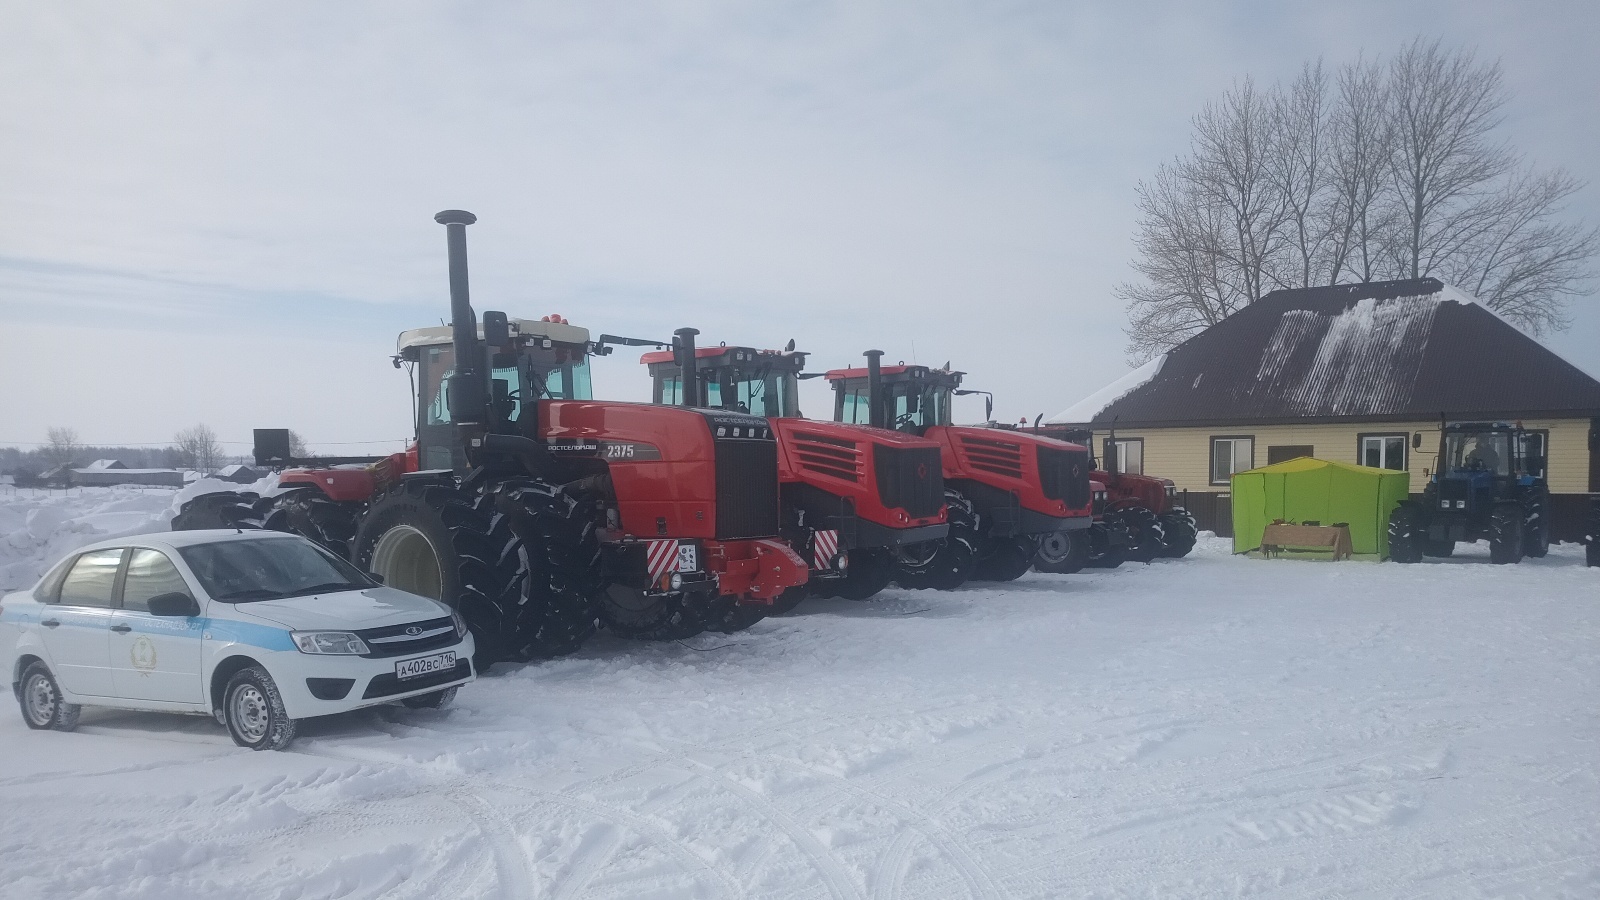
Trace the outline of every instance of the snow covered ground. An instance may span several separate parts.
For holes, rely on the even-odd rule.
[[[1232,559],[1224,541],[1206,540],[1189,559],[1073,576],[1031,575],[1012,585],[947,593],[890,591],[880,602],[819,601],[744,633],[653,647],[600,638],[575,659],[494,670],[443,712],[382,708],[311,723],[289,753],[237,751],[217,724],[198,718],[90,710],[77,733],[30,733],[13,710],[0,711],[0,889],[6,898],[1061,897],[1600,897],[1600,576],[1569,546],[1518,567],[1489,567],[1484,547],[1418,566]]]

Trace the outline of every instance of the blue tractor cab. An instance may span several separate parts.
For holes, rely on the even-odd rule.
[[[1392,512],[1389,525],[1390,558],[1401,563],[1419,562],[1424,556],[1451,557],[1456,542],[1489,540],[1493,564],[1519,563],[1526,556],[1545,557],[1550,543],[1549,491],[1543,476],[1545,461],[1535,450],[1540,446],[1520,425],[1501,423],[1455,423],[1442,426],[1437,470],[1430,478],[1420,502],[1404,501]]]

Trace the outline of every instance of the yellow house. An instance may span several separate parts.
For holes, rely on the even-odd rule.
[[[1112,433],[1121,470],[1171,478],[1206,527],[1225,531],[1228,486],[1233,473],[1302,456],[1408,471],[1413,493],[1420,493],[1435,465],[1441,421],[1517,421],[1536,434],[1552,496],[1554,534],[1558,539],[1577,540],[1590,494],[1600,490],[1600,383],[1459,291],[1429,279],[1274,292],[1050,419],[1052,431],[1092,431],[1097,452]]]

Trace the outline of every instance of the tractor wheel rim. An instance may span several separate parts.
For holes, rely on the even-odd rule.
[[[36,724],[43,724],[51,721],[54,716],[58,700],[53,686],[46,677],[36,674],[30,678],[24,692],[25,701],[29,717]]]
[[[1070,550],[1070,543],[1067,537],[1061,532],[1054,532],[1047,535],[1039,542],[1039,555],[1048,562],[1059,562],[1067,556]]]
[[[370,569],[383,578],[385,585],[438,600],[443,600],[443,569],[437,548],[422,531],[410,525],[399,525],[385,531],[379,538],[374,547]]]
[[[231,707],[235,726],[247,741],[253,743],[262,739],[267,734],[270,718],[266,697],[253,685],[246,684],[235,690],[232,698]]]

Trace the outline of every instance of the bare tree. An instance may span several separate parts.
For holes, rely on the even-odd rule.
[[[208,426],[202,423],[177,433],[173,440],[185,467],[194,469],[204,474],[210,474],[218,468],[222,455],[222,449],[214,431]]]
[[[290,455],[295,458],[308,458],[310,454],[309,450],[303,438],[296,430],[291,429],[288,431],[289,449]]]
[[[51,467],[72,464],[82,448],[77,431],[69,427],[52,426],[46,429],[47,443],[44,449],[45,459]]]
[[[1566,327],[1565,303],[1592,290],[1591,262],[1600,250],[1600,230],[1563,220],[1566,203],[1583,185],[1562,170],[1542,171],[1524,164],[1496,135],[1506,97],[1500,66],[1417,38],[1386,63],[1362,57],[1340,68],[1332,91],[1321,61],[1304,66],[1293,82],[1262,92],[1246,77],[1195,117],[1191,151],[1159,168],[1154,180],[1138,185],[1137,283],[1119,285],[1116,294],[1128,303],[1128,356],[1137,363],[1165,350],[1277,288],[1433,275],[1473,293],[1489,307],[1534,334]]]

